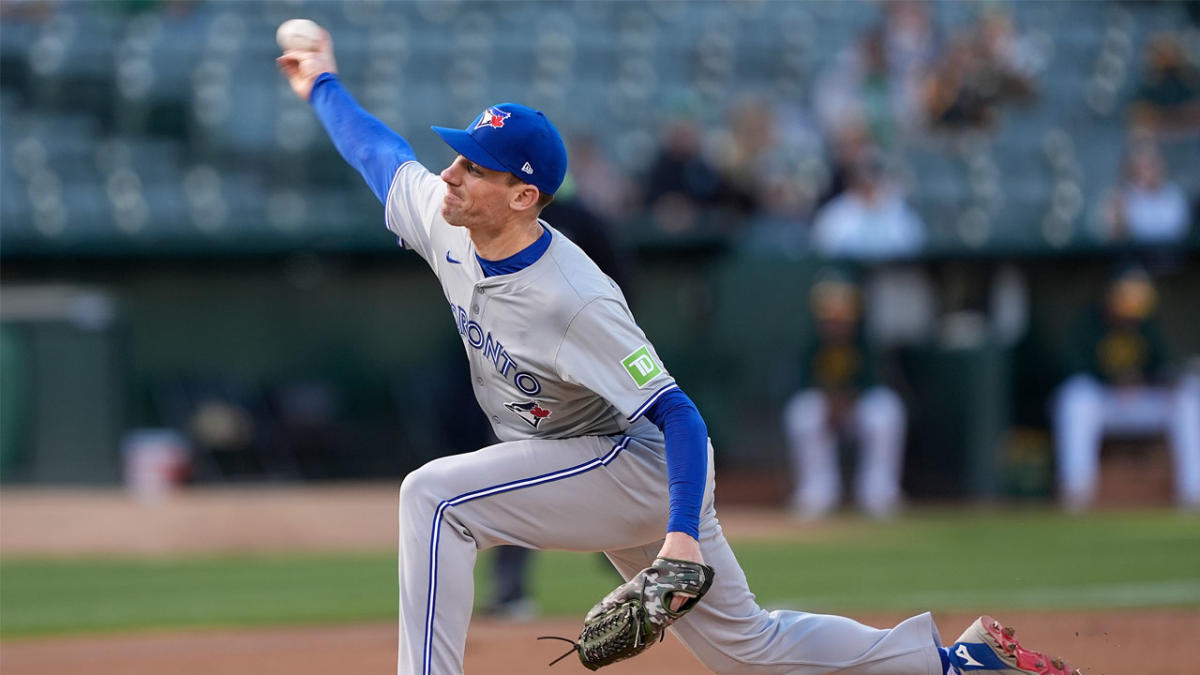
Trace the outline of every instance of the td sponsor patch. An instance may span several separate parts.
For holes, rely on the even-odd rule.
[[[622,364],[626,371],[633,379],[638,388],[643,388],[657,376],[662,373],[662,369],[649,352],[648,346],[643,345],[622,360]]]

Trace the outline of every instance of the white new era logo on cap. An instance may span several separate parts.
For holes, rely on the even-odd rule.
[[[521,169],[524,173],[529,174],[533,174],[533,169],[529,162],[525,162]]]

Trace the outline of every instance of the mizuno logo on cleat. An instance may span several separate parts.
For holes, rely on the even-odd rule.
[[[973,658],[965,644],[959,644],[954,653],[960,660],[960,665],[966,667],[971,666],[981,668],[985,666]]]

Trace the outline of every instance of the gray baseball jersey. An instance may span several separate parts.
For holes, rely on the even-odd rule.
[[[416,162],[408,162],[396,174],[386,203],[387,227],[425,260],[439,279],[468,358],[475,395],[499,439],[507,441],[529,438],[565,438],[589,435],[609,436],[626,432],[640,421],[635,434],[656,436],[659,431],[640,416],[660,396],[676,386],[641,329],[636,325],[621,291],[574,243],[542,222],[553,237],[548,249],[536,262],[517,272],[491,277],[484,276],[467,229],[450,225],[440,216],[445,183]]]
[[[579,248],[549,227],[552,239],[543,256],[517,272],[485,278],[467,230],[447,224],[440,213],[445,183],[414,161],[397,170],[386,201],[387,224],[404,246],[417,252],[438,276],[469,360],[476,397],[503,442],[474,452],[437,459],[408,474],[400,490],[399,607],[398,674],[461,674],[473,599],[472,571],[478,550],[504,545],[604,552],[626,580],[652,563],[661,545],[668,517],[668,474],[663,434],[642,415],[660,396],[677,387],[632,316],[620,291]],[[767,612],[758,606],[715,517],[711,447],[698,538],[704,559],[716,569],[715,583],[699,605],[670,628],[704,665],[717,672],[800,674],[854,672],[899,675],[939,675],[938,636],[929,614],[918,615],[891,629],[875,629],[842,617],[787,611]]]

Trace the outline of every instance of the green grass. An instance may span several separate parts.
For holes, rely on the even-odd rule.
[[[804,528],[787,541],[735,541],[735,550],[760,601],[766,606],[789,606],[822,611],[861,609],[974,609],[1160,606],[1200,606],[1200,518],[1167,511],[1145,511],[1068,517],[1047,511],[967,512],[923,512],[886,524],[849,520],[817,528]],[[0,637],[152,628],[388,620],[395,616],[395,556],[391,553],[344,555],[309,554],[168,559],[0,559]],[[536,556],[532,577],[538,603],[548,614],[579,615],[615,583],[615,574],[597,556],[551,552]],[[486,554],[477,570],[476,598],[487,598]]]
[[[820,610],[859,608],[888,609],[946,609],[1059,608],[1200,605],[1200,519],[1172,512],[1141,512],[1099,515],[1080,518],[1037,512],[980,515],[968,512],[960,514],[932,514],[910,518],[900,526],[872,524],[853,529],[829,540],[737,547],[752,587],[766,606],[799,606]]]
[[[240,625],[345,621],[389,617],[394,611],[395,554],[383,553],[351,556],[286,555],[156,560],[132,559],[0,560],[0,636],[152,627]]]

